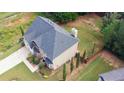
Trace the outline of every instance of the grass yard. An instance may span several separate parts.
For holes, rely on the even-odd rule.
[[[27,79],[27,81],[32,80],[40,80],[40,78],[39,74],[35,73],[37,72],[33,73],[26,67],[26,66],[23,62],[17,65],[17,66],[13,68],[1,75],[0,76],[0,80],[20,80],[24,81],[22,80],[26,81]]]
[[[77,75],[76,77],[71,77],[71,80],[75,81],[79,80],[80,81],[94,81],[98,80],[99,76],[98,78],[98,74],[102,73],[107,72],[113,69],[112,65],[111,67],[108,63],[106,63],[105,59],[101,58],[102,57],[97,57],[96,60],[95,60],[91,63],[85,68],[81,71]],[[57,70],[55,74],[51,76],[47,79],[42,79],[45,80],[52,81],[56,81],[57,80],[58,81],[63,80],[63,66],[58,69]],[[70,68],[70,63],[67,63],[66,66],[67,73],[70,73],[70,70],[69,72]]]
[[[19,43],[13,46],[13,47],[9,49],[1,55],[0,54],[0,59],[3,59],[11,54],[15,51],[19,49],[20,48],[21,48],[20,44]]]
[[[36,16],[35,14],[31,13],[15,13],[15,15],[11,15],[13,16],[7,18],[7,20],[2,20],[4,21],[0,22],[0,60],[6,57],[15,51],[20,48],[19,45],[19,39],[22,37],[21,34],[19,27],[22,26],[23,26],[24,30],[26,31],[28,27],[29,27]],[[7,13],[0,13],[0,16],[6,15],[10,15]]]
[[[54,81],[58,81],[63,80],[63,66],[61,67],[58,69],[57,68],[57,72],[53,75],[48,78],[49,79],[45,79],[43,80]]]
[[[15,12],[0,12],[0,19],[2,19],[6,18],[15,14]]]
[[[76,27],[78,30],[78,36],[80,41],[79,44],[79,49],[81,53],[83,53],[85,49],[87,52],[87,56],[90,56],[91,54],[91,52],[93,48],[94,42],[95,44],[95,52],[100,51],[98,50],[102,49],[103,45],[103,37],[101,33],[100,32],[100,28],[102,24],[101,18],[95,15],[88,15],[80,17],[76,20],[76,21],[68,23],[69,24],[64,25],[64,26],[68,31],[72,31],[71,30],[72,27]]]
[[[44,79],[44,80],[53,81],[62,81],[63,79],[63,66],[62,66],[56,70],[53,75],[51,75],[48,79]],[[68,63],[66,63],[66,73],[69,74],[70,74],[70,62]],[[73,60],[74,64],[74,68],[76,68],[76,59]]]
[[[113,69],[113,67],[109,66],[109,64],[105,62],[103,58],[98,57],[95,61],[88,65],[84,70],[80,72],[78,78],[75,80],[89,81],[93,81],[98,80],[99,77],[97,76],[101,73],[107,72]]]

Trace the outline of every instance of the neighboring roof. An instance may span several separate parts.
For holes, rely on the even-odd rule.
[[[121,69],[118,69],[104,73],[99,75],[99,76],[103,78],[101,79],[104,79],[104,81],[120,81],[124,80],[124,68],[119,68]]]
[[[38,46],[39,47],[46,53],[48,58],[52,61],[54,58],[58,56],[67,49],[71,47],[73,45],[78,42],[78,39],[71,36],[71,34],[67,32],[62,28],[56,24],[54,23],[50,20],[46,18],[41,17],[37,17],[35,21],[33,22],[31,26],[25,34],[24,36],[26,40],[27,40],[30,45],[33,40]]]

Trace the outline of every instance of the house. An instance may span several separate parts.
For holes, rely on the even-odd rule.
[[[50,69],[54,69],[54,70],[58,68],[68,61],[73,57],[74,57],[77,51],[78,43],[78,38],[66,31],[55,23],[53,22],[49,19],[41,17],[37,17],[29,28],[27,32],[25,33],[24,37],[24,41],[25,45],[30,51],[33,55],[39,56],[44,59],[45,63]]]
[[[120,69],[113,70],[99,75],[99,77],[98,81],[124,81],[124,68],[118,68]]]

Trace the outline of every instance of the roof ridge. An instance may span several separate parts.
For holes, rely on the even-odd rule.
[[[43,17],[39,16],[35,19],[34,23],[38,18],[39,18],[46,23],[47,23],[44,19]],[[36,39],[42,35],[41,33],[37,35],[38,36],[33,39]],[[50,31],[50,30],[46,31],[43,33],[46,33]],[[54,27],[52,27],[49,23],[50,27],[54,29]]]
[[[37,17],[39,18],[49,25],[50,27],[55,28],[48,22],[46,21],[49,20],[52,22],[50,19],[39,16]]]
[[[55,46],[56,37],[56,33],[57,33],[55,30],[55,34],[53,42],[54,42],[53,45]],[[54,53],[55,47],[53,47],[53,53],[52,60],[54,59],[55,51]]]
[[[57,23],[52,22],[52,20],[50,20],[50,19],[39,16],[39,18],[40,18],[45,22],[49,24],[54,30],[59,32],[64,34],[70,36],[68,31],[67,33],[63,28],[56,24]],[[61,29],[64,31],[59,31],[57,28],[57,26],[60,30]],[[51,24],[48,22],[49,21],[53,24]],[[47,22],[47,20],[48,20],[48,21]],[[64,32],[65,33],[63,33],[63,32]]]

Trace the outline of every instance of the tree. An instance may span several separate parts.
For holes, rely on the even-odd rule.
[[[70,71],[72,72],[74,68],[73,59],[72,57],[70,67]]]
[[[79,66],[80,60],[80,53],[78,51],[77,56],[76,68],[80,67]]]
[[[32,63],[35,64],[35,56],[32,56]]]
[[[67,22],[75,20],[78,16],[78,13],[72,12],[51,12],[47,13],[37,13],[40,15],[48,18],[54,21],[61,23],[67,23]]]
[[[102,31],[106,30],[105,31],[108,29],[109,31],[109,26],[112,26],[114,22],[115,24],[119,19],[121,16],[119,13],[113,12],[115,13],[109,12],[105,13],[105,16],[103,18],[103,22]]]
[[[65,82],[66,78],[66,74],[67,76],[66,69],[66,64],[64,64],[63,67],[63,79]]]
[[[20,26],[20,30],[23,37],[24,35],[24,30],[22,26]]]
[[[82,64],[84,62],[86,54],[86,50],[85,50],[82,57],[81,62]]]
[[[93,44],[92,55],[94,54],[96,44],[94,42]]]
[[[110,24],[112,25],[108,25],[109,30],[107,30],[103,32],[104,36],[104,40],[105,48],[112,52],[119,57],[119,58],[124,59],[124,20],[122,19],[120,19],[120,20],[113,23]]]

